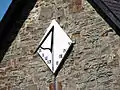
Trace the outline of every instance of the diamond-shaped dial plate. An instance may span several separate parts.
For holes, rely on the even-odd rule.
[[[69,48],[71,46],[72,42],[71,40],[59,25],[55,20],[52,20],[52,22],[49,27],[48,27],[46,32],[41,41],[40,44],[38,51],[37,51],[41,57],[51,70],[54,74],[55,73],[60,64]]]

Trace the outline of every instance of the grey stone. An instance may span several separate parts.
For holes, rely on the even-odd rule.
[[[86,0],[84,2],[84,10],[76,13],[71,13],[69,9],[69,5],[70,5],[72,0],[37,0],[35,7],[31,11],[28,17],[23,24],[23,25],[20,29],[18,34],[15,39],[6,53],[6,54],[0,64],[0,68],[3,69],[0,74],[0,89],[5,90],[7,89],[7,85],[14,86],[18,86],[19,88],[15,87],[11,88],[14,90],[20,89],[27,90],[47,90],[49,86],[50,83],[53,82],[53,74],[42,60],[37,53],[33,54],[36,49],[39,45],[39,43],[43,36],[52,19],[57,19],[55,20],[59,21],[60,25],[64,30],[70,37],[71,39],[75,41],[74,46],[67,58],[65,60],[64,64],[59,72],[57,77],[56,77],[58,82],[61,81],[63,90],[120,90],[120,59],[119,61],[120,55],[120,38],[107,24],[96,12],[90,5]],[[10,65],[12,66],[10,68],[8,64],[7,66],[8,61],[11,61]],[[15,65],[18,65],[18,67],[14,68]],[[17,21],[18,24],[21,21]],[[14,61],[19,61],[17,62],[12,62]],[[6,87],[2,89],[5,85]]]
[[[12,90],[21,90],[21,89],[17,87],[13,87]]]
[[[64,17],[64,9],[62,8],[56,8],[58,9],[56,13],[56,15],[60,22]]]
[[[49,6],[47,7],[41,7],[40,15],[39,18],[40,20],[44,20],[51,19],[53,17],[54,11],[53,7]]]
[[[40,87],[39,90],[50,90],[44,86],[45,87]]]
[[[29,85],[22,90],[38,90],[37,87],[37,85]]]

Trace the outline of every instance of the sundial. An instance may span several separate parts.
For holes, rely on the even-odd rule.
[[[36,51],[40,56],[42,59],[50,69],[53,73],[57,73],[56,72],[58,68],[59,66],[60,68],[60,64],[65,56],[67,52],[72,44],[72,41],[68,36],[63,30],[58,23],[54,20],[52,20],[52,21],[48,28],[47,29],[45,34],[41,40],[39,44],[39,46]]]

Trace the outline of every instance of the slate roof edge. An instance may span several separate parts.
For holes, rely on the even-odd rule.
[[[18,33],[24,22],[27,18],[30,12],[34,6],[37,0],[13,0],[10,5],[8,9],[5,14],[0,23],[0,60],[1,62],[3,58],[8,49],[11,45],[12,43],[15,39]]]
[[[101,15],[102,18],[113,28],[118,35],[120,35],[120,21],[114,13],[105,5],[103,1],[99,0],[87,0],[93,7],[98,13],[100,15]]]
[[[3,35],[9,32],[7,28],[9,27],[13,27],[12,26],[12,25],[16,20],[17,19],[20,17],[19,15],[27,1],[28,0],[15,0],[17,1],[13,0],[10,5],[8,9],[2,19],[0,23],[0,40],[3,36]],[[22,7],[21,8],[21,6],[22,6]],[[10,29],[11,28],[9,28],[9,29]],[[10,26],[10,25],[11,25],[11,26]]]

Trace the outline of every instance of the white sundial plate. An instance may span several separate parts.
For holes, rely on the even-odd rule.
[[[51,24],[50,25],[47,29],[47,30],[40,43],[40,45],[37,51],[41,57],[51,70],[54,74],[55,73],[60,64],[69,48],[71,46],[72,42],[71,40],[59,25],[55,20],[52,20]]]

